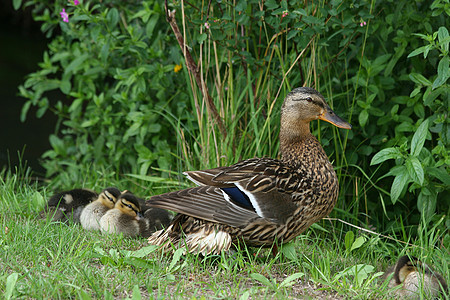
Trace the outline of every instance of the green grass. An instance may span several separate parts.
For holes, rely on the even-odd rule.
[[[338,221],[324,220],[312,227],[292,243],[280,247],[280,253],[274,257],[269,249],[247,248],[241,244],[239,250],[231,253],[205,257],[190,254],[184,255],[179,250],[172,255],[162,254],[153,247],[146,246],[145,239],[133,239],[86,231],[76,224],[55,223],[37,218],[37,213],[52,192],[49,187],[30,183],[27,172],[19,171],[20,175],[4,172],[0,184],[0,290],[0,294],[13,298],[79,298],[83,299],[98,298],[140,298],[163,299],[184,298],[193,299],[204,298],[235,299],[260,298],[380,299],[387,298],[387,292],[379,287],[381,271],[394,262],[395,258],[406,253],[417,256],[430,264],[449,281],[449,269],[450,255],[440,244],[443,235],[434,228],[422,228],[417,241],[407,241],[418,246],[409,246],[372,234],[357,230]],[[100,189],[99,182],[106,185],[133,186],[136,191],[140,187],[128,179],[108,182],[99,181],[97,175],[92,173],[86,179],[86,187],[91,181],[94,189]],[[355,269],[359,270],[355,277]]]

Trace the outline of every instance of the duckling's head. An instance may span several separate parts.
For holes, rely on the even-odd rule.
[[[346,129],[350,129],[353,127],[350,124],[339,117],[334,112],[326,102],[324,97],[319,92],[312,88],[305,87],[294,88],[290,93],[287,94],[281,109],[281,135],[286,134],[288,139],[290,137],[295,138],[305,136],[309,134],[309,122],[318,119],[326,121],[338,127]]]
[[[125,214],[135,218],[137,220],[139,220],[142,216],[141,211],[141,207],[140,203],[139,198],[134,195],[130,193],[124,193],[122,194],[121,194],[115,206],[115,208],[119,209],[121,212]]]
[[[394,279],[396,283],[396,284],[400,284],[404,282],[406,277],[412,272],[416,272],[420,268],[422,264],[421,263],[416,257],[402,256],[398,261],[395,267],[394,274]]]
[[[114,208],[115,205],[119,196],[121,195],[121,191],[118,189],[114,187],[108,187],[101,192],[98,198],[98,202],[99,201],[105,206],[109,208]]]

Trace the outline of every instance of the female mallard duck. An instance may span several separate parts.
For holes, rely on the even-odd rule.
[[[325,152],[318,141],[310,132],[309,125],[311,120],[321,119],[341,128],[351,129],[351,125],[343,120],[334,113],[321,94],[312,88],[302,87],[293,90],[287,95],[281,109],[280,148],[281,160],[266,158],[255,158],[242,161],[231,166],[199,171],[184,172],[188,179],[201,186],[156,196],[147,200],[147,205],[171,210],[179,213],[168,228],[154,233],[149,239],[150,244],[165,245],[165,249],[170,249],[170,243],[180,246],[186,246],[189,252],[199,252],[204,254],[217,253],[229,249],[232,243],[242,239],[249,246],[271,246],[276,241],[285,243],[302,233],[312,224],[329,214],[333,208],[338,196],[338,178]]]
[[[388,286],[392,291],[391,293],[393,297],[404,299],[420,299],[425,295],[427,299],[437,297],[442,293],[447,293],[448,289],[447,285],[443,277],[439,274],[435,272],[427,265],[414,257],[402,256],[398,261],[394,267],[386,271],[384,275],[384,280],[391,277]]]
[[[106,212],[114,207],[118,197],[120,196],[121,192],[120,190],[114,187],[110,187],[103,190],[100,194],[96,200],[86,206],[82,211],[80,217],[80,222],[82,227],[88,230],[100,230],[100,225],[99,223],[101,218]]]
[[[51,197],[48,201],[44,209],[39,213],[41,218],[47,218],[49,215],[53,221],[58,221],[65,222],[72,218],[74,222],[80,222],[80,215],[85,206],[97,199],[98,195],[97,193],[91,190],[85,189],[72,189],[74,190],[64,191],[56,194]]]
[[[115,234],[123,233],[124,236],[129,236],[133,237],[147,232],[149,223],[142,215],[141,210],[140,199],[130,193],[124,193],[119,196],[114,208],[106,212],[102,217],[100,221],[100,226],[102,231],[108,233],[117,233]]]

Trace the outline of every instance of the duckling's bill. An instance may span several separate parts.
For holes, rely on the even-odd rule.
[[[347,129],[352,129],[352,128],[351,124],[347,122],[338,116],[331,108],[327,107],[325,111],[319,117],[319,119],[326,121],[340,128]]]

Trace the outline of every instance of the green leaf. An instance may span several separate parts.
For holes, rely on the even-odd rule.
[[[446,51],[450,50],[449,49],[449,40],[448,42],[449,33],[446,27],[442,27],[442,25],[438,30],[438,36],[439,42],[442,46],[442,48]]]
[[[365,108],[364,111],[363,109],[359,115],[359,122],[362,128],[363,127],[366,125],[366,124],[368,120],[368,116],[369,116],[368,112]]]
[[[385,160],[392,159],[396,159],[402,157],[402,155],[399,149],[398,148],[390,147],[392,148],[387,148],[383,149],[374,155],[374,156],[371,161],[370,165],[375,165],[384,162]]]
[[[448,56],[444,56],[439,62],[437,72],[438,70],[438,75],[434,82],[433,81],[432,89],[437,89],[435,88],[439,87],[445,83],[450,76],[449,63],[449,58]]]
[[[77,57],[65,68],[64,73],[66,74],[70,72],[75,73],[80,67],[83,62],[89,57],[89,53],[85,53]]]
[[[152,133],[156,133],[160,132],[160,131],[162,127],[160,124],[154,123],[152,124],[150,124],[147,129],[148,129],[148,132]]]
[[[150,17],[149,21],[146,26],[146,31],[147,39],[149,39],[152,37],[154,29],[157,23],[159,16],[158,14],[154,14]]]
[[[418,48],[410,53],[407,57],[408,58],[413,57],[420,54],[426,52],[424,51],[428,48],[428,44],[427,46],[423,46],[419,48]]]
[[[83,290],[80,290],[78,294],[79,298],[79,299],[86,300],[91,300],[92,298],[89,294],[89,293]]]
[[[4,295],[4,299],[9,299],[12,297],[18,278],[19,274],[17,273],[13,273],[9,275],[6,280],[6,285]]]
[[[20,7],[22,3],[22,0],[13,0],[13,6],[14,10],[18,10]]]
[[[437,99],[442,92],[443,94],[445,89],[444,86],[441,86],[441,87],[434,90],[430,87],[429,86],[424,94],[424,100],[423,104],[426,106],[431,106],[429,105],[433,104],[434,100]]]
[[[409,157],[406,161],[405,165],[406,165],[410,178],[415,182],[421,185],[423,185],[424,177],[424,171],[422,165],[417,157]]]
[[[294,243],[286,243],[288,244],[284,244],[282,248],[282,254],[292,261],[296,261],[298,258],[298,257]]]
[[[119,13],[117,9],[113,7],[110,10],[107,14],[108,27],[111,29],[116,27],[118,22],[119,22]]]
[[[425,220],[429,220],[432,217],[436,210],[436,206],[437,194],[434,190],[435,189],[429,189],[425,187],[424,186],[418,196],[417,205],[417,206],[421,214],[424,216]]]
[[[417,102],[414,106],[414,112],[418,117],[423,119],[424,117],[425,119],[425,112],[423,104],[419,102]]]
[[[249,290],[247,290],[240,296],[239,300],[245,300],[249,299],[250,295],[250,294]]]
[[[424,120],[420,126],[419,126],[412,139],[411,144],[411,149],[410,154],[413,156],[418,156],[420,153],[423,147],[428,131],[428,127],[429,123],[428,120]]]
[[[349,251],[350,251],[352,244],[353,246],[354,238],[354,233],[352,231],[348,231],[345,236],[344,241],[345,248]]]
[[[365,237],[361,236],[357,238],[352,244],[350,251],[354,251],[352,250],[357,249],[359,248],[365,243],[366,239]]]
[[[426,170],[428,174],[438,179],[444,183],[445,185],[450,186],[450,176],[448,172],[445,168],[446,167],[438,167],[440,168],[434,167],[427,167]]]
[[[390,194],[391,192],[391,200],[394,205],[397,201],[404,188],[404,187],[410,179],[408,172],[405,166],[400,166],[402,167],[402,171],[394,178],[393,185],[392,183]]]
[[[26,118],[27,112],[28,112],[31,105],[31,101],[27,101],[22,107],[21,113],[20,116],[20,121],[23,122],[27,119]]]
[[[425,85],[423,86],[427,86],[431,85],[431,82],[421,74],[417,73],[411,73],[409,76],[412,81],[418,84]]]
[[[62,80],[60,86],[60,88],[61,92],[62,92],[67,95],[70,93],[71,89],[71,82],[68,80]]]
[[[291,30],[290,30],[287,36],[287,40],[289,40],[296,36],[299,32],[300,31],[294,28]]]
[[[81,123],[81,127],[86,128],[86,127],[90,127],[98,123],[99,119],[97,118],[92,118],[94,119],[87,120]]]
[[[245,0],[238,0],[240,1],[236,4],[235,9],[236,11],[241,12],[247,8],[247,1]]]
[[[297,273],[295,273],[289,276],[284,280],[280,283],[279,287],[281,288],[293,285],[296,282],[293,282],[299,278],[303,277],[306,274],[299,272]]]
[[[168,274],[169,273],[173,271],[176,264],[177,264],[184,252],[185,251],[187,251],[183,248],[178,248],[174,253],[172,257],[172,260],[167,270]]]
[[[138,285],[135,285],[133,288],[132,298],[130,299],[135,300],[141,300],[142,298],[140,290]]]
[[[373,266],[369,265],[361,264],[359,264],[354,266],[344,269],[346,270],[341,271],[335,275],[333,279],[336,280],[344,276],[353,276],[358,286],[362,284],[365,279],[367,279],[368,275],[369,274],[373,272],[375,268]]]
[[[251,273],[250,276],[253,279],[258,281],[267,287],[273,288],[274,286],[272,282],[264,276],[258,273]]]
[[[205,41],[207,37],[207,34],[205,33],[201,33],[203,34],[200,34],[197,38],[198,43],[200,44],[204,43],[202,42]]]
[[[417,87],[411,92],[410,97],[413,98],[419,93],[420,93],[421,89],[420,85],[419,87]]]
[[[128,254],[128,255],[133,257],[142,258],[152,253],[160,247],[154,245],[150,245],[141,248],[135,251],[130,251]]]
[[[138,134],[141,128],[141,122],[135,122],[127,129],[122,139],[124,141],[122,142],[127,142],[128,138],[132,136],[134,136]]]
[[[264,2],[264,5],[269,9],[274,9],[279,7],[279,5],[276,0],[268,0]]]
[[[33,206],[36,210],[42,209],[44,206],[46,202],[46,201],[40,192],[36,191],[35,191],[32,196],[31,198],[31,202]]]

